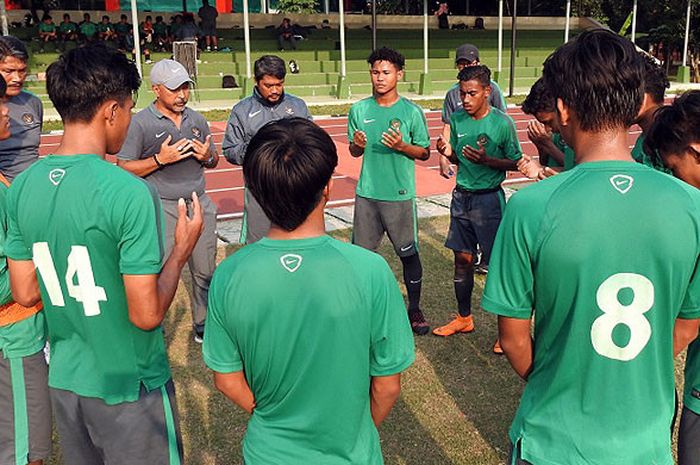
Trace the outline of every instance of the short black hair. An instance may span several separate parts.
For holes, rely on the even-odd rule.
[[[468,66],[464,68],[459,72],[457,77],[459,81],[467,81],[474,80],[478,81],[483,87],[490,86],[491,82],[491,73],[490,69],[486,66],[482,65],[477,65],[475,66]]]
[[[265,75],[269,75],[279,79],[284,79],[286,75],[286,66],[284,60],[277,56],[273,55],[264,55],[254,62],[254,77],[256,81],[260,81]]]
[[[13,57],[25,63],[29,62],[29,54],[25,43],[19,39],[13,36],[8,35],[6,36],[0,36],[0,61],[4,60],[8,57]]]
[[[556,101],[547,87],[543,79],[539,78],[531,88],[529,93],[522,104],[522,110],[525,114],[532,115],[542,112],[556,112]]]
[[[637,117],[643,99],[644,65],[632,42],[610,31],[599,29],[584,32],[569,42],[561,46],[545,60],[543,74],[546,85],[555,99],[560,99],[575,112],[582,130],[587,131],[600,131],[631,126]]]
[[[120,19],[128,19],[127,16],[128,15],[122,14],[121,13]]]
[[[393,49],[386,47],[382,47],[375,50],[368,56],[367,62],[372,66],[378,61],[386,61],[393,64],[398,70],[403,70],[405,65],[405,60],[404,56],[397,51]]]
[[[115,99],[121,104],[138,90],[141,80],[135,64],[122,53],[101,43],[96,43],[79,47],[65,53],[49,66],[46,73],[47,81],[46,85],[49,97],[64,122],[90,122],[101,105],[108,100]]]
[[[63,14],[63,19],[67,19],[66,18],[70,19],[70,14],[66,13]]]
[[[271,222],[287,231],[292,231],[300,226],[319,203],[324,188],[328,183],[338,163],[338,159],[336,147],[330,136],[322,129],[307,119],[295,117],[271,122],[262,127],[251,140],[247,148],[243,166],[243,171],[247,186]]]
[[[692,143],[700,142],[700,91],[695,90],[686,92],[674,100],[672,104],[658,109],[653,123],[645,137],[645,153],[659,153],[662,157],[672,154],[678,154],[684,151]]]
[[[41,19],[42,22],[48,19],[52,19],[52,18],[49,14],[45,13],[44,14]]]
[[[102,18],[103,21],[105,19],[110,20],[110,17],[107,15],[103,15]]]
[[[645,66],[644,81],[644,93],[649,94],[656,104],[662,104],[665,96],[665,90],[671,86],[665,70],[655,59],[643,52],[639,52]]]

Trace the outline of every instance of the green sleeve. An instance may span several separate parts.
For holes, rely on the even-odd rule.
[[[403,299],[395,278],[392,272],[384,260],[380,259],[376,262],[375,271],[371,284],[372,290],[370,363],[370,376],[388,376],[402,372],[412,364],[415,359],[415,349],[413,337]]]
[[[227,283],[231,273],[228,266],[224,262],[215,272],[212,279],[209,292],[205,333],[202,351],[205,364],[214,371],[221,373],[231,373],[243,370],[243,364],[233,332],[227,328],[223,313],[225,309],[232,310],[226,300]]]
[[[0,185],[0,304],[4,304],[9,302],[12,300],[12,296],[9,281],[9,276],[6,257],[5,247],[7,226],[6,201],[7,190],[4,185]]]
[[[509,116],[504,117],[508,123],[503,126],[502,132],[503,130],[503,153],[506,158],[516,161],[522,157],[522,151],[517,134],[515,123]]]
[[[5,246],[5,252],[6,256],[14,260],[32,260],[32,250],[25,242],[22,234],[18,226],[17,219],[17,196],[23,184],[16,180],[8,191],[6,201],[7,229],[7,234]]]
[[[163,252],[162,235],[162,211],[159,199],[151,190],[145,181],[139,180],[141,185],[136,188],[129,186],[129,196],[121,196],[115,199],[113,220],[119,233],[119,250],[120,256],[119,263],[120,273],[127,275],[159,274],[161,269]]]
[[[685,294],[678,317],[685,319],[691,319],[700,318],[700,256],[697,262],[690,282]]]
[[[430,146],[430,138],[428,130],[427,121],[424,112],[416,106],[412,116],[411,133],[411,143],[414,145],[425,148]]]
[[[505,212],[497,233],[489,265],[489,274],[482,300],[482,307],[488,312],[503,316],[522,319],[529,319],[534,305],[534,279],[532,261],[534,254],[533,248],[537,233],[535,228],[531,227],[528,217],[529,211],[528,202],[523,202],[522,192],[514,194],[506,207]]]
[[[358,129],[357,120],[357,106],[353,105],[350,109],[348,117],[348,139],[349,143],[353,143],[354,135]]]

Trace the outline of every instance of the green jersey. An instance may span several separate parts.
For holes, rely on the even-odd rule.
[[[110,23],[103,23],[101,22],[96,25],[96,29],[98,33],[105,33],[109,31],[113,31],[114,29],[114,25]]]
[[[121,35],[127,35],[132,28],[132,27],[129,23],[125,23],[119,22],[114,25],[114,29],[117,33]]]
[[[523,459],[538,464],[672,465],[670,429],[674,406],[674,374],[673,329],[676,318],[700,318],[700,274],[696,268],[700,254],[700,192],[677,180],[635,163],[620,161],[588,162],[521,190],[509,202],[497,235],[482,304],[486,310],[509,318],[530,319],[534,308],[534,364],[509,435],[513,444],[521,443]]]
[[[659,156],[652,157],[645,152],[644,147],[645,134],[640,134],[636,141],[632,151],[632,156],[634,160],[638,162],[662,172],[672,175],[672,171],[665,167],[661,162]]]
[[[417,105],[402,97],[390,107],[380,106],[373,97],[368,97],[352,105],[348,119],[348,137],[351,144],[356,131],[363,131],[367,137],[367,143],[364,152],[361,171],[356,190],[357,195],[371,199],[386,201],[401,201],[415,198],[415,160],[382,144],[382,134],[392,128],[399,130],[405,143],[422,147],[429,147],[430,142],[425,115]]]
[[[91,22],[83,22],[80,26],[80,33],[87,37],[91,37],[95,35],[97,31],[97,28],[95,23]]]
[[[573,168],[575,164],[575,154],[573,150],[564,140],[559,133],[552,133],[552,141],[555,146],[564,154],[564,164],[562,165],[557,162],[553,157],[549,156],[548,159],[547,166],[553,168],[563,168],[564,171],[566,171]]]
[[[157,35],[161,37],[163,37],[167,36],[168,29],[168,25],[166,23],[162,22],[157,22],[153,24],[153,32]]]
[[[450,144],[459,161],[456,183],[459,187],[471,191],[489,190],[499,187],[505,178],[507,172],[471,162],[462,153],[462,149],[468,145],[476,149],[481,145],[485,148],[488,157],[500,159],[520,160],[522,152],[518,139],[514,122],[508,115],[492,106],[489,111],[485,117],[476,120],[463,109],[455,110],[450,119]]]
[[[383,463],[378,434],[370,416],[370,377],[397,374],[409,367],[415,358],[413,337],[402,297],[393,274],[381,256],[326,236],[296,240],[272,240],[265,238],[244,248],[225,260],[215,271],[210,287],[208,313],[203,352],[205,362],[214,372],[227,373],[243,370],[257,402],[243,442],[244,462],[250,465],[281,463],[288,465],[379,465]]]
[[[44,347],[46,338],[45,317],[41,311],[25,319],[8,325],[0,326],[0,350],[4,358],[14,358],[23,357],[34,354]],[[6,204],[7,187],[0,183],[0,304],[5,304],[12,301],[5,249],[7,225]]]
[[[146,182],[94,155],[71,156],[49,156],[37,162],[17,177],[10,188],[7,200],[8,222],[7,256],[15,260],[33,260],[36,266],[52,347],[49,381],[51,387],[71,391],[80,396],[102,398],[108,405],[137,400],[142,383],[149,390],[157,389],[171,378],[161,328],[145,331],[134,326],[129,319],[123,276],[159,274],[162,257],[161,214],[159,199]]]
[[[79,29],[76,23],[72,22],[61,22],[59,26],[59,31],[64,34],[75,32]]]
[[[48,23],[50,24],[44,23],[43,22],[39,24],[39,31],[43,33],[50,33],[55,32],[57,26],[53,23]]]

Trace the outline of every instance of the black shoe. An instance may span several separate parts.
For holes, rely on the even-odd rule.
[[[201,344],[203,343],[204,333],[204,325],[196,325],[193,329],[193,338],[196,343]]]
[[[417,310],[415,311],[409,311],[408,314],[412,330],[415,334],[420,336],[428,334],[430,328],[421,310]]]

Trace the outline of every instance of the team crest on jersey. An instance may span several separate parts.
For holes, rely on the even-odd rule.
[[[610,181],[613,187],[619,192],[624,195],[632,188],[635,179],[630,176],[618,174],[611,177]]]
[[[34,123],[34,116],[30,113],[24,113],[22,116],[22,121],[27,125]]]
[[[477,144],[482,147],[486,147],[487,146],[489,142],[489,138],[488,135],[481,133],[477,138]]]
[[[302,263],[303,258],[299,255],[295,254],[286,254],[280,257],[280,261],[282,265],[285,269],[291,273],[293,273],[298,270]]]
[[[287,107],[285,111],[288,115],[294,115],[294,112],[292,108],[291,107]]]
[[[50,170],[49,177],[50,182],[56,186],[58,186],[62,180],[65,174],[65,170],[61,169],[55,169],[51,171]]]
[[[395,118],[390,121],[390,128],[395,129],[393,130],[399,131],[401,126],[401,120]]]
[[[192,133],[195,138],[200,138],[201,136],[201,132],[199,128],[193,127],[192,129]]]

